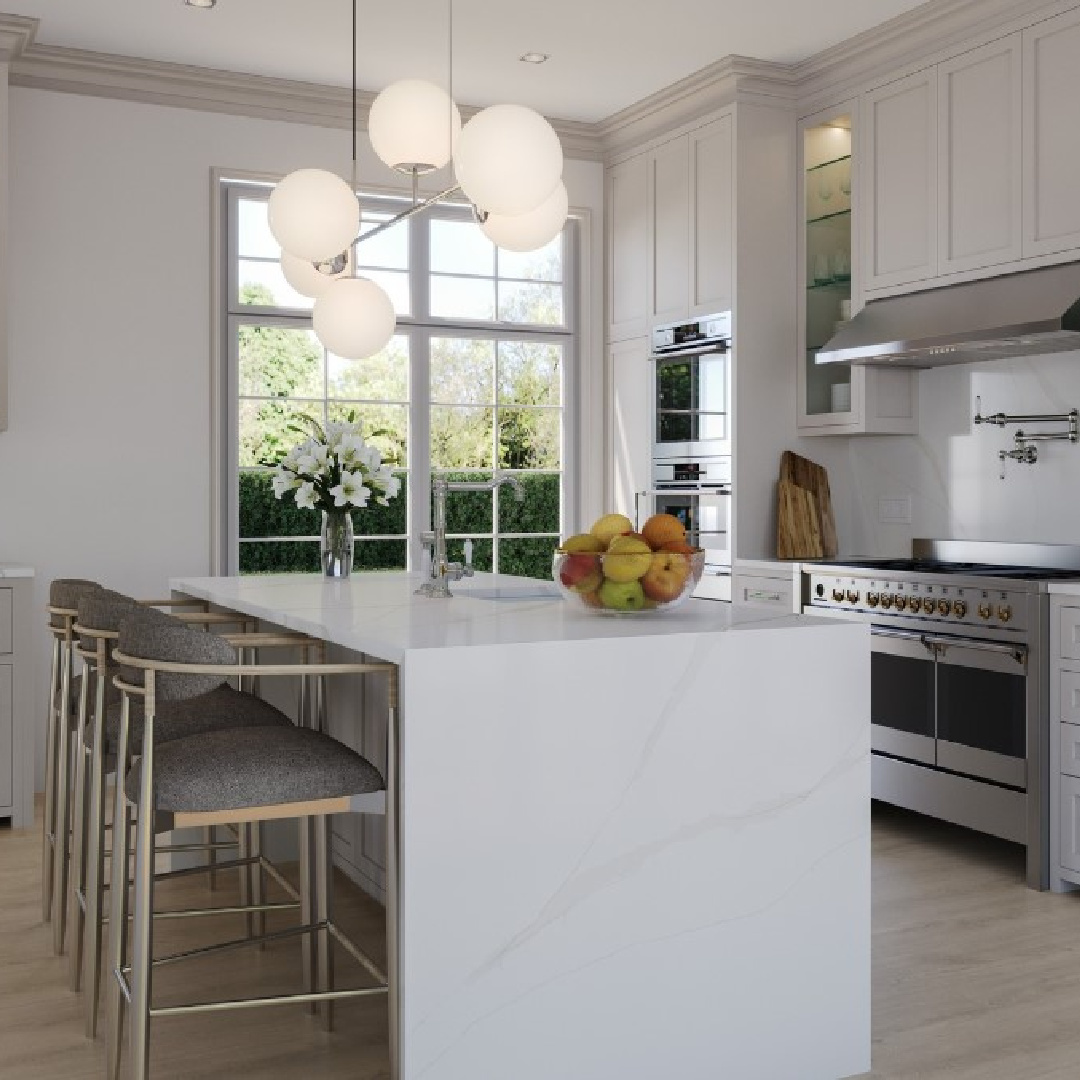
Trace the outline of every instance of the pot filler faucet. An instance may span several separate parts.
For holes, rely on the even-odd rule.
[[[433,531],[420,533],[420,543],[431,548],[430,577],[415,591],[419,595],[435,598],[452,597],[448,582],[473,575],[471,540],[465,540],[465,563],[448,562],[446,548],[446,496],[449,491],[469,492],[493,490],[504,484],[512,487],[519,502],[524,499],[524,490],[519,480],[515,476],[497,472],[490,481],[449,481],[442,477],[435,477],[432,482],[433,504]]]

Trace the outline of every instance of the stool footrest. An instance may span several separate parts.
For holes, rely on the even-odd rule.
[[[150,1009],[149,1014],[152,1018],[201,1012],[226,1011],[265,1006],[287,1004],[294,1004],[364,997],[388,993],[388,986],[292,994],[246,999],[236,999],[227,1001],[199,1003]]]

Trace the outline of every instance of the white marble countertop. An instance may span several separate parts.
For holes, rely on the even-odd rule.
[[[1047,584],[1048,592],[1053,595],[1074,596],[1080,597],[1080,581],[1052,581]]]
[[[453,599],[435,600],[413,595],[421,575],[400,573],[363,573],[344,581],[328,580],[319,575],[257,575],[234,577],[184,577],[170,580],[171,589],[351,649],[398,663],[409,650],[570,641],[590,641],[822,625],[820,620],[757,608],[743,608],[713,601],[692,599],[676,610],[657,614],[597,615],[584,612],[562,598],[552,582],[483,573],[453,585]]]
[[[6,563],[0,563],[0,578],[33,578],[35,575],[35,570],[31,567],[23,565]]]

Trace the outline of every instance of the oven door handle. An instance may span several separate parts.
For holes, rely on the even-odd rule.
[[[1028,651],[1026,646],[1017,644],[1000,643],[966,639],[959,639],[935,635],[925,635],[923,644],[931,644],[943,654],[950,648],[957,648],[975,651],[989,652],[1011,656],[1017,664],[1026,667]]]
[[[931,654],[936,652],[934,641],[926,634],[918,631],[884,628],[873,626],[870,631],[872,637],[897,639],[921,643]]]

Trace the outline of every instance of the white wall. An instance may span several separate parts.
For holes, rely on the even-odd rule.
[[[998,449],[1011,449],[1014,428],[972,424],[979,394],[984,414],[999,412],[1015,414],[1057,413],[1080,407],[1080,352],[930,369],[920,373],[920,435],[913,437],[852,438],[845,454],[851,488],[851,515],[841,546],[848,553],[884,555],[909,553],[911,537],[937,537],[1080,544],[1080,445],[1053,442],[1039,447],[1040,459],[1034,467],[1007,463],[1005,479],[1001,481]],[[911,524],[881,524],[880,499],[911,498]],[[1025,426],[1031,430],[1054,430],[1066,426]]]
[[[350,148],[348,132],[18,88],[11,92],[10,265],[10,426],[0,439],[0,559],[27,563],[37,568],[36,606],[42,613],[51,578],[80,575],[140,596],[164,594],[170,576],[210,572],[210,171],[213,166],[279,174],[306,164],[346,170]],[[568,162],[565,176],[572,205],[592,208],[595,232],[602,220],[602,173],[598,163]],[[591,328],[601,326],[602,248],[598,239],[589,278]],[[36,681],[38,714],[44,719],[48,637],[40,630]],[[367,154],[361,164],[361,180],[386,186],[393,175]],[[585,358],[589,370],[602,371],[601,349],[594,333]],[[42,723],[39,727],[38,784],[42,774]]]

